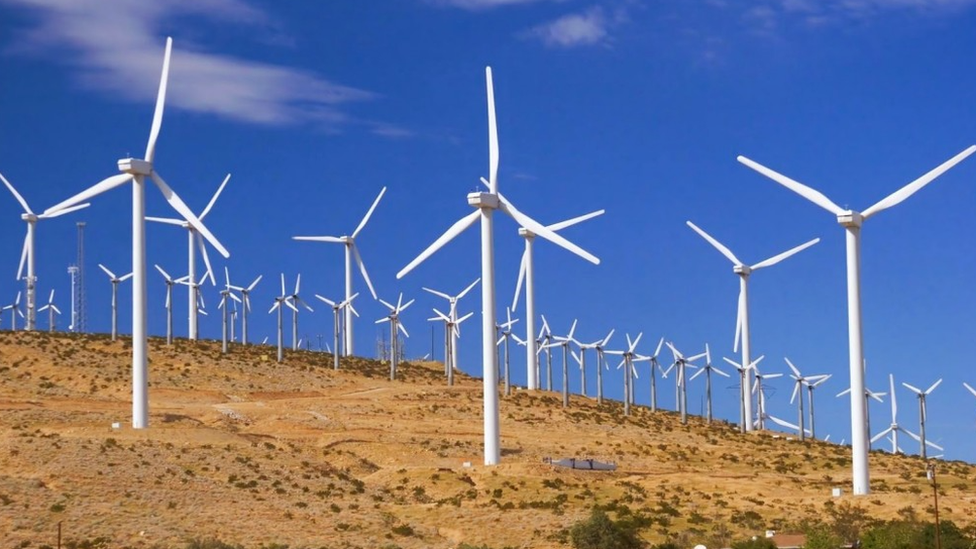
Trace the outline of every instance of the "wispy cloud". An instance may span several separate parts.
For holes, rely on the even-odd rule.
[[[177,18],[184,27],[196,18],[226,25],[237,25],[264,37],[265,42],[282,43],[276,21],[244,0],[179,0],[163,2],[116,0],[0,0],[4,3],[22,8],[36,24],[22,31],[7,49],[17,54],[50,56],[67,64],[83,86],[136,102],[153,102],[158,84],[166,30]],[[347,104],[375,99],[377,94],[333,82],[309,70],[248,60],[206,51],[203,46],[177,35],[174,44],[167,106],[248,123],[279,125],[307,123],[328,131],[336,131],[349,124],[377,125],[372,122],[358,121],[343,109]],[[382,124],[388,134],[394,126]]]
[[[454,7],[470,10],[484,10],[498,7],[543,2],[564,1],[562,0],[428,0],[431,4]]]
[[[579,13],[568,14],[551,21],[536,26],[521,34],[525,37],[537,39],[547,46],[555,48],[567,48],[605,44],[609,39],[609,28],[617,20],[608,16],[602,7],[596,6]]]
[[[954,13],[962,9],[976,6],[976,0],[766,0],[762,1],[744,0],[736,4],[742,9],[743,19],[746,24],[761,32],[770,32],[782,25],[793,25],[797,24],[815,27],[831,24],[842,24],[849,21],[861,21],[883,16],[888,13],[910,10],[922,14],[933,16]],[[727,9],[733,3],[725,0],[706,0],[706,4]]]

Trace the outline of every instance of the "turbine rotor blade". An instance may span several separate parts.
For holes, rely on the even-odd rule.
[[[502,195],[498,192],[499,208],[514,219],[520,225],[536,235],[562,247],[596,265],[600,263],[599,259],[571,242],[546,228],[534,220],[525,215],[520,211]]]
[[[738,156],[737,160],[741,163],[777,182],[819,206],[835,215],[840,215],[846,211],[836,204],[820,192],[775,171],[755,162],[744,156]]]
[[[497,176],[499,161],[499,149],[494,96],[491,66],[485,68],[486,69],[487,104],[488,110],[489,148],[489,184],[491,194],[497,193]]]
[[[14,196],[17,201],[21,204],[27,214],[33,215],[34,212],[32,211],[26,201],[7,179],[0,173],[0,178],[6,186]]]
[[[481,214],[480,210],[476,210],[462,218],[453,225],[433,243],[405,267],[397,273],[396,278],[400,279],[411,271],[446,244],[472,225],[479,219]]]
[[[590,219],[601,215],[605,213],[604,209],[593,212],[547,226],[548,229],[555,232]]]
[[[387,189],[385,186],[384,186],[365,215],[356,229],[351,235],[354,240],[361,231],[364,228]]]
[[[182,200],[168,185],[155,170],[149,175],[162,193],[169,204],[187,220],[194,228],[200,234],[225,258],[229,258],[230,254],[202,222],[193,213]]]
[[[865,220],[879,212],[897,205],[921,189],[933,180],[941,175],[969,156],[976,151],[976,145],[972,145],[958,154],[924,175],[901,188],[865,210],[861,215]]]
[[[172,44],[172,38],[168,36],[166,44],[162,71],[154,115],[150,134],[144,159],[150,163],[153,161],[156,142],[160,131],[164,109],[168,81]]]
[[[751,267],[752,270],[755,270],[774,265],[803,250],[816,244],[820,241],[819,237],[784,252],[756,264]]]
[[[84,191],[45,210],[43,215],[51,215],[59,211],[76,205],[125,183],[132,179],[133,175],[126,173],[121,173],[106,178]]]
[[[732,262],[732,263],[737,266],[745,264],[737,258],[728,248],[690,221],[686,221],[686,224],[708,242],[716,249]]]
[[[214,205],[217,199],[222,192],[231,177],[231,173],[228,173],[222,183],[217,190],[205,208],[202,212],[199,217],[202,221],[206,217]]]

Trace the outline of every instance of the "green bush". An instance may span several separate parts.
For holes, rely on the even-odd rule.
[[[223,542],[215,538],[195,538],[187,541],[186,549],[243,549],[242,545],[235,545]]]
[[[762,537],[756,537],[746,540],[734,541],[731,545],[731,549],[777,549],[776,545],[770,538]]]
[[[642,549],[645,545],[634,530],[616,523],[601,509],[594,509],[589,518],[578,522],[570,528],[570,541],[574,549]]]

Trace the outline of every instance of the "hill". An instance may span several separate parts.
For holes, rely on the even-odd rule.
[[[624,418],[621,404],[573,396],[571,407],[564,410],[557,394],[518,392],[501,400],[502,465],[481,466],[481,381],[458,374],[455,387],[446,387],[441,363],[404,363],[397,381],[388,380],[388,365],[361,358],[342,359],[342,370],[334,371],[329,353],[289,352],[283,365],[275,362],[272,346],[233,347],[229,355],[221,355],[219,342],[179,340],[170,348],[160,339],[150,339],[150,430],[130,429],[130,344],[98,335],[0,332],[0,529],[3,547],[54,546],[59,522],[68,541],[111,540],[111,547],[181,546],[187,539],[211,537],[247,546],[449,548],[464,543],[494,547],[564,547],[565,530],[598,503],[614,516],[638,519],[644,539],[726,545],[733,539],[828,519],[855,528],[869,518],[928,517],[932,496],[922,459],[871,452],[872,495],[831,497],[832,487],[849,491],[850,448],[817,441],[800,442],[768,433],[740,434],[734,425],[693,418],[683,426],[674,412],[652,412],[640,406]],[[971,464],[939,461],[940,513],[962,526],[976,517],[976,500],[970,490],[976,471]],[[616,462],[616,472],[588,472],[553,468],[545,458],[586,457]]]

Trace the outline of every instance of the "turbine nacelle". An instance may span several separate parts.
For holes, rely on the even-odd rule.
[[[468,204],[476,208],[480,209],[484,208],[497,209],[499,208],[499,200],[497,195],[489,192],[474,192],[468,194],[467,197]]]
[[[837,215],[838,224],[846,228],[860,228],[864,221],[864,216],[859,212],[848,210]]]
[[[743,277],[748,277],[752,272],[752,267],[745,265],[740,264],[733,266],[733,271],[734,273]]]
[[[120,172],[136,175],[149,176],[153,172],[153,167],[152,163],[145,160],[133,158],[126,158],[118,160],[118,167]]]

